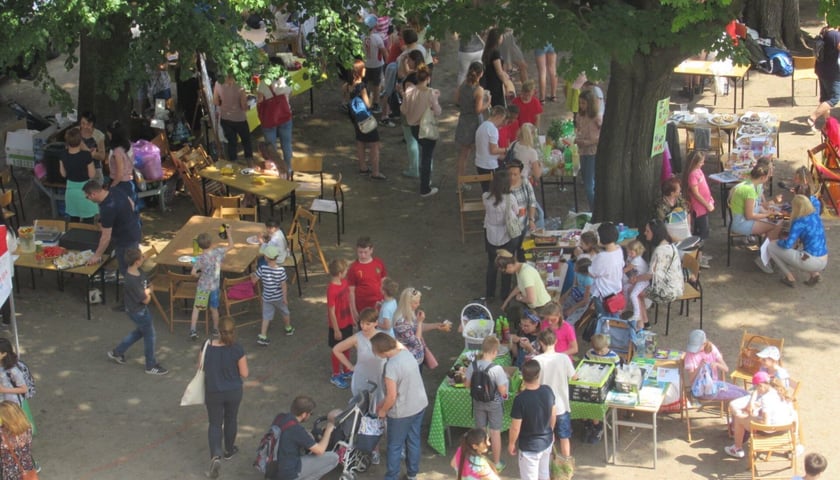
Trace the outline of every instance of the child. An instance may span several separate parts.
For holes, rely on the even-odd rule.
[[[222,260],[228,250],[234,246],[232,232],[224,225],[223,230],[227,237],[228,245],[210,249],[213,240],[209,233],[201,233],[196,240],[202,252],[197,258],[191,272],[192,276],[198,276],[198,282],[190,326],[190,339],[194,341],[198,339],[196,329],[199,313],[209,307],[213,325],[213,336],[218,336],[219,308],[219,285]]]
[[[567,322],[574,326],[585,312],[589,305],[591,298],[591,292],[593,280],[589,273],[589,269],[592,261],[588,258],[580,258],[574,264],[574,286],[561,296],[561,300],[563,307],[563,313]]]
[[[347,269],[347,262],[342,259],[333,259],[327,267],[331,278],[327,291],[328,323],[329,329],[328,344],[331,349],[343,340],[353,335],[353,320],[348,283],[346,279]],[[348,381],[351,374],[344,371],[339,359],[331,352],[332,374],[330,380],[332,384],[341,389],[345,389],[349,387]]]
[[[617,353],[610,349],[610,336],[607,334],[594,334],[591,339],[591,347],[584,356],[588,360],[593,360],[617,363],[621,360]],[[584,439],[585,443],[594,444],[599,442],[603,435],[603,427],[599,420],[585,420],[585,432]]]
[[[625,297],[630,299],[633,306],[633,316],[631,320],[640,328],[644,327],[648,321],[644,300],[644,291],[650,283],[649,281],[639,281],[633,284],[630,280],[638,275],[643,275],[648,273],[649,269],[648,264],[642,256],[646,249],[640,240],[633,240],[627,246],[627,261],[624,268],[624,286],[623,286]]]
[[[261,346],[267,346],[271,343],[267,335],[268,325],[274,318],[275,311],[279,311],[285,325],[285,334],[290,337],[296,330],[291,326],[287,292],[287,276],[284,268],[278,265],[277,260],[280,254],[278,248],[272,245],[268,245],[262,250],[267,264],[258,266],[256,271],[251,276],[252,282],[256,283],[259,279],[262,283],[262,319],[261,330],[257,338],[257,344]]]
[[[496,391],[493,400],[489,402],[484,402],[473,399],[473,412],[476,428],[489,429],[489,434],[493,463],[498,471],[503,470],[505,465],[501,460],[501,433],[503,421],[503,402],[508,396],[509,381],[504,369],[500,366],[493,363],[498,354],[499,346],[499,339],[493,335],[485,337],[482,343],[481,356],[469,365],[466,372],[464,385],[466,389],[470,390],[472,377],[476,369],[483,370],[487,368],[486,372],[491,378],[496,387]]]
[[[488,445],[489,441],[488,436],[484,429],[480,428],[473,428],[464,434],[461,443],[454,456],[450,464],[456,472],[458,480],[465,479],[499,480],[499,475],[493,466],[488,460],[485,455],[488,449]]]
[[[382,285],[381,289],[384,299],[380,304],[377,325],[377,329],[388,334],[394,338],[393,322],[397,307],[397,303],[396,296],[399,291],[399,287],[398,283],[390,278],[387,277],[382,279]]]
[[[519,108],[519,114],[517,120],[519,127],[526,123],[530,123],[538,127],[540,119],[543,109],[541,104],[534,94],[535,88],[535,83],[532,79],[523,83],[519,96],[515,98],[512,103]]]
[[[126,271],[124,287],[124,296],[125,310],[136,327],[132,332],[128,334],[114,350],[107,352],[109,358],[121,365],[126,363],[124,355],[128,348],[140,339],[144,338],[145,372],[151,375],[167,375],[169,371],[156,362],[154,351],[155,347],[155,332],[152,318],[147,306],[151,299],[151,292],[145,276],[139,269],[145,260],[139,249],[127,249],[125,255],[125,261],[128,266]]]
[[[598,235],[593,231],[586,231],[581,234],[580,241],[580,245],[574,249],[574,255],[577,260],[584,258],[592,259],[599,252],[598,243]]]
[[[350,307],[354,321],[358,320],[358,313],[365,308],[375,308],[377,303],[384,299],[381,291],[382,281],[387,275],[385,266],[381,259],[373,256],[373,246],[370,237],[360,237],[357,241],[356,248],[357,260],[352,263],[347,271],[347,281],[349,288]]]
[[[519,125],[517,118],[518,118],[520,110],[518,106],[514,105],[508,105],[506,112],[506,116],[503,125],[499,127],[499,139],[498,146],[501,148],[508,148],[513,141],[515,141],[518,135]]]
[[[284,263],[288,254],[288,249],[286,237],[277,220],[272,218],[265,222],[266,230],[264,234],[260,238],[260,254],[264,256],[266,248],[272,246],[276,248],[278,252],[276,259],[276,263],[280,264]],[[262,257],[258,257],[258,266],[266,265],[266,260]]]
[[[793,480],[818,480],[827,467],[827,461],[825,457],[818,453],[810,453],[804,457],[804,466],[806,475],[804,477],[798,476],[793,477]]]
[[[623,250],[617,245],[618,235],[618,230],[616,226],[608,221],[599,225],[598,234],[603,251],[594,256],[589,271],[594,280],[592,294],[595,300],[596,309],[599,316],[609,313],[621,313],[613,311],[608,312],[604,306],[604,300],[614,295],[622,292],[622,273],[624,262]]]
[[[510,349],[514,362],[514,366],[519,367],[539,353],[538,340],[537,338],[539,330],[539,319],[534,317],[532,313],[526,311],[526,314],[521,318],[518,335],[512,335]]]
[[[557,353],[565,353],[571,357],[578,352],[578,346],[574,329],[570,323],[563,321],[562,310],[560,305],[554,302],[550,302],[538,310],[541,320],[541,331],[550,329],[555,333],[556,341],[554,346]]]
[[[684,170],[683,187],[687,194],[692,214],[693,234],[698,236],[704,240],[708,238],[709,234],[709,221],[708,214],[713,212],[715,208],[714,200],[702,169],[705,162],[705,153],[700,151],[693,151],[688,157],[686,168]]]

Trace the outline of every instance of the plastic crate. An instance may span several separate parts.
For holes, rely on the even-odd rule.
[[[607,395],[613,384],[615,376],[615,364],[612,362],[606,362],[590,360],[582,360],[576,370],[574,378],[569,381],[570,400],[575,401],[593,403],[605,403]]]

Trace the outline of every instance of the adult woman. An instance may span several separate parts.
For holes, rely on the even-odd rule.
[[[484,104],[485,90],[479,85],[479,81],[483,75],[484,69],[482,62],[474,62],[469,65],[465,80],[456,91],[454,99],[459,108],[459,116],[455,134],[455,141],[459,148],[456,169],[458,177],[465,175],[467,160],[471,153],[475,148],[475,133],[481,122],[481,114],[488,106]]]
[[[360,174],[370,174],[371,179],[383,180],[387,177],[381,174],[379,165],[380,151],[380,139],[378,127],[369,132],[365,133],[360,130],[358,124],[355,120],[352,111],[349,114],[354,127],[357,150],[357,158]],[[372,100],[368,94],[367,87],[363,80],[366,72],[364,61],[360,59],[356,59],[353,64],[352,71],[353,79],[351,87],[352,92],[351,97],[360,97],[364,102],[369,110],[372,106]],[[367,167],[365,155],[366,148],[370,150],[370,160],[371,168]]]
[[[427,65],[420,65],[417,69],[417,85],[413,88],[409,88],[406,92],[401,110],[405,117],[406,123],[410,126],[412,135],[418,142],[420,149],[420,164],[419,168],[420,178],[420,196],[427,197],[436,194],[439,189],[431,187],[431,179],[432,157],[437,139],[425,138],[420,137],[420,124],[426,111],[430,110],[435,117],[439,116],[442,112],[439,102],[440,90],[429,88],[431,73]]]
[[[22,480],[27,472],[38,470],[31,453],[32,428],[23,411],[17,404],[4,400],[0,405],[0,454],[0,466],[3,480]]]
[[[662,222],[666,222],[671,213],[680,212],[688,213],[688,205],[682,194],[682,189],[680,177],[673,176],[663,182],[661,186],[662,196],[655,202],[654,207],[656,218]]]
[[[514,241],[507,232],[506,221],[508,215],[514,214],[516,210],[515,204],[510,194],[510,182],[507,170],[499,170],[494,175],[490,186],[490,190],[482,195],[485,211],[484,225],[485,231],[485,249],[487,253],[488,262],[487,267],[485,296],[488,300],[495,298],[498,270],[495,265],[496,253],[498,249],[513,251],[515,246]],[[511,276],[506,273],[502,273],[500,298],[506,298],[510,292],[511,284]]]
[[[745,390],[732,384],[724,382],[719,376],[729,372],[729,368],[718,349],[712,342],[708,341],[704,331],[699,329],[691,331],[686,348],[685,361],[685,371],[687,375],[686,381],[688,385],[693,385],[698,374],[708,365],[710,368],[712,380],[719,383],[726,383],[719,390],[717,394],[711,397],[701,397],[705,400],[730,400],[748,395]]]
[[[485,73],[483,79],[482,86],[491,93],[491,106],[506,106],[506,98],[505,93],[515,96],[515,88],[512,81],[504,69],[502,57],[499,50],[502,42],[502,38],[501,33],[498,28],[492,28],[488,32],[482,57],[482,61]]]
[[[536,126],[530,123],[524,123],[521,126],[517,135],[517,141],[514,145],[514,158],[519,160],[523,163],[522,178],[533,186],[538,186],[542,174],[542,164],[539,159],[539,155],[537,151],[538,143],[538,134]]]
[[[82,113],[79,123],[82,140],[82,150],[88,151],[93,158],[96,174],[94,178],[98,180],[101,184],[105,184],[102,167],[103,163],[107,157],[107,152],[105,148],[105,134],[101,131],[95,128],[95,124],[96,118],[92,112],[87,111]]]
[[[226,317],[219,321],[219,337],[209,340],[204,357],[205,383],[205,403],[209,419],[208,437],[211,459],[208,475],[211,479],[218,477],[222,458],[229,459],[239,451],[235,444],[237,429],[237,415],[243,392],[243,381],[249,374],[247,360],[243,347],[236,342],[236,331],[233,319]],[[224,439],[224,451],[222,443]]]
[[[549,303],[551,299],[537,270],[527,263],[521,263],[514,257],[512,253],[506,250],[501,249],[497,251],[497,256],[495,262],[497,268],[503,272],[511,275],[515,274],[517,278],[517,285],[510,293],[501,306],[502,310],[505,310],[509,303],[514,299],[527,305],[532,311]]]
[[[82,149],[82,139],[79,127],[73,127],[66,132],[65,137],[66,149],[63,153],[59,163],[61,175],[67,179],[65,197],[66,213],[71,219],[76,218],[82,220],[91,219],[99,212],[98,205],[88,199],[82,189],[85,183],[95,177],[96,172],[93,159],[90,152]]]
[[[293,122],[291,117],[284,123],[268,128],[262,125],[262,131],[265,141],[270,144],[272,149],[270,152],[272,156],[276,154],[277,150],[277,142],[279,138],[283,155],[283,161],[286,167],[285,171],[288,178],[291,178],[292,170],[292,132]],[[275,80],[265,79],[259,83],[257,94],[257,100],[258,104],[266,101],[277,96],[282,96],[286,98],[281,101],[285,101],[288,105],[291,94],[291,88],[287,85],[284,77],[280,77]]]
[[[27,392],[27,386],[23,374],[18,367],[18,356],[14,351],[12,344],[7,338],[0,338],[0,365],[2,365],[3,371],[0,375],[0,394],[3,394],[3,400],[12,402],[20,406],[24,399],[23,395]]]
[[[519,238],[514,239],[516,248],[515,250],[520,261],[524,261],[524,253],[520,251],[520,247],[526,233],[536,229],[536,214],[537,206],[536,197],[530,182],[523,181],[522,172],[524,168],[523,163],[517,159],[515,159],[508,163],[507,168],[510,178],[510,191],[517,215],[522,225],[522,233]]]
[[[771,216],[773,212],[767,212],[757,204],[761,198],[760,187],[769,179],[770,173],[769,167],[765,165],[757,165],[751,170],[749,178],[735,187],[729,195],[729,205],[732,215],[731,231],[743,235],[767,235],[772,239],[777,238],[781,227],[766,220]]]
[[[365,390],[370,388],[370,381],[377,387],[374,393],[377,403],[384,398],[384,392],[382,386],[382,373],[385,361],[383,358],[378,357],[373,353],[370,340],[378,331],[376,327],[378,318],[376,310],[372,308],[365,308],[359,314],[360,331],[338,343],[332,350],[339,362],[344,365],[346,372],[353,372],[351,383],[351,391],[354,396]],[[345,351],[356,348],[356,364],[352,364],[345,353]]]
[[[213,91],[213,103],[219,107],[220,117],[220,124],[227,142],[226,153],[228,161],[233,162],[237,161],[238,142],[237,138],[242,139],[245,161],[250,167],[253,163],[253,154],[249,127],[247,122],[246,113],[249,109],[245,89],[239,85],[231,74],[227,74],[223,82],[216,82]]]
[[[795,286],[796,278],[791,269],[796,269],[810,273],[809,277],[804,283],[809,286],[814,286],[821,280],[820,272],[826,268],[828,251],[826,246],[825,231],[819,214],[809,198],[803,195],[796,195],[792,202],[791,222],[790,231],[787,237],[769,244],[769,255],[784,275],[780,281],[791,288]],[[798,241],[802,244],[800,248],[794,248]]]
[[[733,420],[734,444],[723,448],[728,455],[738,458],[743,458],[746,454],[742,449],[745,431],[749,428],[751,422],[756,422],[768,425],[783,425],[794,421],[795,417],[793,410],[788,400],[785,387],[777,381],[772,381],[767,372],[759,371],[753,376],[752,383],[754,388],[743,408],[733,408],[734,402],[729,405]]]
[[[655,219],[646,224],[644,234],[647,244],[646,250],[651,252],[649,273],[634,276],[630,281],[633,284],[643,281],[650,281],[651,285],[647,288],[647,292],[658,292],[657,297],[646,293],[655,302],[669,299],[674,299],[682,295],[684,283],[680,253],[674,245],[664,223]],[[642,320],[642,325],[637,326],[641,328],[646,322],[646,314]]]
[[[111,151],[108,159],[110,182],[110,189],[116,189],[122,192],[135,203],[135,209],[137,205],[133,176],[134,160],[130,142],[126,130],[118,120],[113,122],[108,126],[107,133],[111,148]]]
[[[394,328],[395,338],[410,351],[420,366],[425,360],[425,341],[423,337],[423,332],[435,329],[445,331],[448,327],[443,323],[425,323],[425,312],[418,309],[422,295],[419,291],[412,287],[408,287],[402,291],[398,303],[397,312],[395,313]]]
[[[578,114],[576,118],[576,135],[575,142],[579,148],[582,175],[587,198],[590,208],[594,209],[595,173],[595,161],[602,123],[602,118],[599,114],[599,108],[598,100],[591,90],[584,90],[580,93]]]
[[[420,155],[418,142],[411,132],[411,128],[406,122],[406,117],[401,115],[403,135],[406,145],[408,156],[408,168],[402,172],[402,175],[409,178],[419,178],[419,159]],[[405,56],[405,60],[402,64],[407,68],[406,74],[399,86],[401,92],[404,97],[408,90],[413,88],[418,84],[416,69],[422,65],[426,65],[423,53],[418,50],[412,50]]]
[[[538,74],[539,88],[539,99],[541,103],[545,103],[546,101],[555,102],[558,83],[556,71],[556,63],[557,55],[553,46],[550,42],[543,47],[535,50],[535,56]]]

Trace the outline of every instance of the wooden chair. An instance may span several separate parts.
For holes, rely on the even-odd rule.
[[[462,244],[465,242],[465,237],[467,233],[474,233],[483,232],[483,222],[479,225],[482,227],[468,230],[466,224],[467,220],[466,215],[471,214],[480,213],[483,220],[484,206],[481,195],[480,183],[492,181],[492,174],[484,174],[480,175],[476,175],[458,176],[458,182],[457,186],[458,190],[459,212]],[[467,188],[476,193],[467,197],[466,191]]]
[[[259,282],[253,283],[250,276],[246,276],[233,278],[224,278],[222,282],[221,294],[225,307],[226,315],[230,317],[246,313],[250,313],[254,320],[243,322],[237,322],[236,327],[238,328],[254,324],[259,324],[262,320],[262,300],[260,286]],[[256,300],[260,308],[257,312],[253,312],[247,309],[232,314],[231,307],[235,305],[252,302]],[[249,295],[237,298],[234,292],[234,298],[231,297],[232,290],[243,288],[239,284],[247,284],[253,287]]]
[[[19,209],[20,217],[24,220],[26,220],[26,216],[19,183],[16,177],[12,176],[11,167],[7,166],[0,169],[0,192],[5,192],[7,189],[11,190],[13,189],[17,191],[16,199],[20,210]],[[0,140],[0,142],[4,142],[5,138]]]
[[[211,212],[211,217],[216,218],[223,218],[221,212],[221,208],[239,208],[241,204],[242,196],[223,196],[212,194],[208,194]]]
[[[793,406],[796,417],[796,431],[798,444],[805,445],[798,399],[802,382],[791,378],[788,381],[788,386],[789,398]]]
[[[345,207],[344,194],[342,184],[342,177],[340,173],[333,186],[332,191],[333,196],[332,199],[314,198],[310,206],[310,211],[318,213],[319,219],[322,213],[331,214],[336,216],[337,245],[340,245],[341,234],[345,232]]]
[[[294,269],[295,276],[291,279],[297,283],[300,298],[302,295],[302,288],[300,278],[300,269],[295,251],[297,248],[301,253],[301,260],[303,263],[303,269],[307,283],[308,281],[308,274],[306,270],[306,256],[303,252],[301,243],[300,228],[296,228],[295,232],[291,233],[287,236],[288,255],[282,265],[287,271],[290,269]]]
[[[732,222],[733,214],[729,205],[727,204],[725,208],[727,223],[727,260],[726,264],[729,268],[731,261],[731,250],[734,245],[735,247],[736,242],[741,242],[746,245],[750,243],[748,240],[751,235],[746,235],[735,232],[732,231]]]
[[[807,151],[811,165],[810,170],[817,187],[817,195],[822,199],[823,207],[827,204],[831,206],[839,216],[840,213],[840,198],[835,199],[832,190],[837,190],[840,186],[840,172],[827,166],[824,162],[818,159],[818,155],[822,154],[828,156],[832,155],[831,149],[827,143],[823,143]]]
[[[819,79],[816,74],[814,69],[816,61],[815,57],[811,56],[804,57],[798,56],[793,56],[792,59],[794,70],[791,76],[791,106],[795,105],[795,84],[797,80],[814,80],[815,90],[814,97],[818,94]]]
[[[257,222],[258,220],[258,206],[255,205],[251,207],[243,207],[235,208],[221,207],[218,211],[218,218],[227,219],[243,220]]]
[[[171,334],[174,330],[174,323],[190,323],[191,319],[184,320],[176,319],[174,312],[174,304],[176,300],[184,300],[186,305],[188,300],[194,300],[197,288],[197,278],[189,274],[179,274],[169,271],[167,275],[169,282],[170,331]],[[205,309],[204,313],[205,335],[209,336],[209,309]]]
[[[685,312],[685,316],[689,316],[689,302],[699,299],[700,305],[700,324],[699,328],[703,329],[703,294],[702,285],[700,279],[700,268],[696,253],[687,253],[682,256],[682,263],[684,274],[684,279],[683,294],[673,301],[680,302],[680,316]],[[670,316],[671,306],[673,302],[667,304],[666,317],[666,336],[669,332]],[[658,323],[659,304],[656,304],[655,311],[654,323]]]
[[[327,263],[319,242],[315,227],[317,223],[317,218],[310,212],[303,207],[299,206],[293,220],[289,235],[290,237],[296,234],[300,236],[299,244],[301,249],[301,255],[308,256],[311,262],[315,254],[317,254],[326,273],[328,269]]]
[[[691,424],[692,412],[699,412],[707,406],[714,406],[717,414],[716,416],[721,419],[725,419],[725,425],[729,424],[730,418],[728,405],[730,401],[710,398],[698,397],[693,396],[691,391],[694,379],[684,368],[681,377],[683,384],[683,394],[686,400],[685,405],[686,419],[688,435],[688,441],[692,443],[692,429]],[[718,369],[718,379],[724,379],[725,375],[723,371]]]
[[[323,158],[319,156],[292,156],[291,163],[291,168],[293,172],[292,180],[298,183],[295,193],[298,199],[303,197],[312,198],[312,197],[323,198],[324,194],[324,185]]]
[[[17,207],[14,203],[14,190],[7,190],[0,195],[0,208],[2,208],[2,213],[5,219],[9,221],[10,225],[14,224],[14,228],[16,229],[20,227],[20,223],[18,218]]]
[[[746,369],[742,361],[742,357],[747,356],[751,357],[762,350],[764,347],[771,346],[777,347],[781,353],[783,352],[784,338],[774,338],[752,333],[745,330],[743,333],[739,349],[739,356],[738,367],[732,371],[730,375],[733,382],[742,381],[745,388],[752,382],[753,372]]]
[[[151,302],[155,305],[166,325],[169,326],[170,333],[173,331],[170,319],[158,298],[157,293],[169,293],[169,280],[165,270],[161,271],[162,268],[156,262],[156,258],[158,254],[157,248],[153,246],[143,253],[143,263],[140,269],[146,274],[151,292]]]
[[[768,425],[750,421],[750,445],[749,460],[752,479],[783,478],[791,478],[790,472],[782,474],[789,468],[793,470],[793,475],[797,474],[798,463],[796,429],[795,422],[782,425]],[[763,457],[763,463],[769,463],[774,454],[781,454],[785,455],[783,462],[785,468],[774,466],[773,475],[759,475],[757,462]]]

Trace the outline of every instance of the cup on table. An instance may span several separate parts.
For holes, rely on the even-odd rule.
[[[680,105],[679,103],[680,111],[680,112],[685,113],[689,112],[688,111],[688,104],[686,103],[681,103]]]

